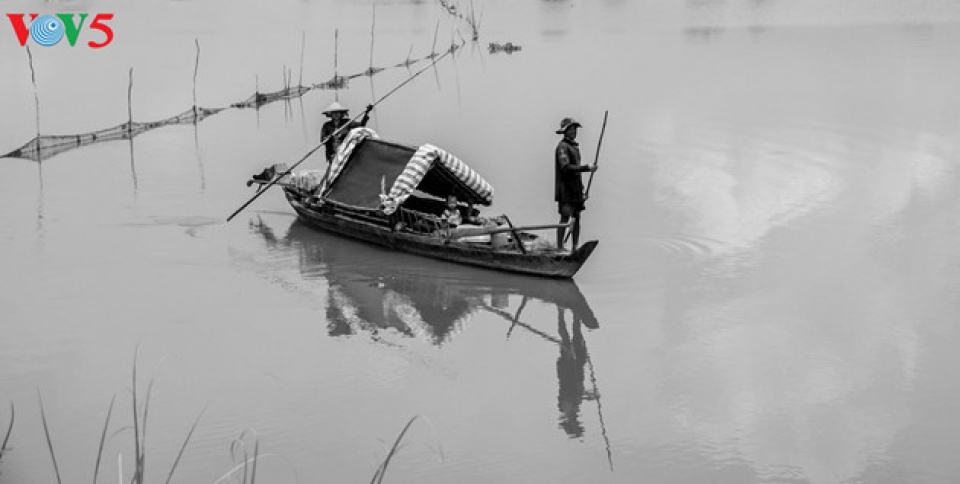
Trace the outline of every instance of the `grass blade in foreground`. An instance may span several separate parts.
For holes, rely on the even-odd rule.
[[[139,464],[139,469],[138,473],[140,477],[140,482],[144,482],[145,467],[146,445],[147,417],[148,415],[154,381],[152,378],[148,386],[147,393],[144,401],[143,418],[142,417],[141,434]]]
[[[135,448],[135,468],[132,482],[137,484],[142,483],[142,474],[140,474],[140,457],[141,453],[140,444],[140,437],[138,411],[137,398],[137,361],[138,347],[135,351],[132,372],[132,399],[133,421]]]
[[[203,414],[203,411],[196,419],[186,437],[182,445],[172,466],[166,482],[168,484],[170,483],[173,475],[191,438]]]
[[[380,464],[371,480],[371,484],[382,484],[385,474],[390,462],[398,450],[401,442],[411,426],[418,418],[420,418],[425,421],[430,428],[436,439],[436,432],[430,421],[418,415],[415,415],[409,420],[400,433],[383,462]],[[438,445],[441,461],[444,461],[442,448]],[[437,439],[438,444],[439,444],[439,439]]]
[[[96,484],[98,476],[102,455],[110,420],[115,402],[116,395],[114,395],[109,406],[102,433],[98,449],[98,450],[93,478],[93,484]]]
[[[15,408],[13,402],[10,403],[11,411],[10,422],[4,438],[0,446],[0,459],[2,459],[7,444],[11,435],[15,419]]]
[[[38,399],[40,407],[42,421],[47,443],[53,463],[58,483],[62,484],[60,473],[50,435],[41,395],[38,389]]]

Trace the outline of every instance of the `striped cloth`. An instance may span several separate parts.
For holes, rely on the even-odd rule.
[[[439,148],[429,144],[423,144],[414,154],[404,170],[398,177],[389,192],[386,196],[381,195],[383,210],[388,215],[394,213],[401,204],[407,199],[429,170],[437,164],[454,175],[488,204],[492,202],[494,188],[458,158]]]
[[[319,193],[326,194],[332,184],[340,174],[348,162],[353,151],[358,144],[365,139],[370,138],[377,139],[378,135],[371,129],[363,127],[359,127],[351,130],[339,147],[330,167],[329,173]]]

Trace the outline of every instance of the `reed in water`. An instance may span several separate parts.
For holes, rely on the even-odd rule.
[[[137,359],[135,354],[132,367],[131,412],[133,423],[110,432],[117,395],[112,396],[104,421],[94,464],[92,482],[97,483],[102,473],[106,443],[112,437],[131,429],[133,433],[133,476],[124,477],[123,452],[118,452],[116,456],[118,480],[135,484],[146,484],[147,442],[147,430],[153,384],[153,378],[147,385],[146,393],[141,400],[140,385],[138,378]],[[230,443],[230,454],[235,465],[215,480],[214,484],[237,482],[244,484],[256,484],[258,463],[268,458],[286,461],[299,482],[299,474],[293,464],[278,454],[261,453],[259,438],[254,430],[248,428]],[[445,457],[434,427],[426,418],[416,415],[408,420],[375,470],[370,483],[383,483],[388,468],[401,449],[414,422],[421,419],[431,431],[436,443],[436,450],[442,463]],[[62,483],[61,471],[56,455],[54,441],[40,390],[37,394],[45,440],[49,451],[56,483]],[[196,418],[187,433],[174,459],[166,473],[165,483],[170,484],[203,415],[205,409]],[[9,422],[0,447],[0,459],[6,454],[15,419],[14,406],[11,401]]]

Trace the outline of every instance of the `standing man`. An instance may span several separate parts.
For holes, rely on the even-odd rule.
[[[373,107],[372,105],[368,105],[360,122],[351,122],[348,115],[348,109],[339,103],[335,101],[322,112],[330,118],[322,125],[321,134],[321,139],[324,140],[326,157],[329,164],[333,159],[339,146],[353,128],[365,126],[369,119],[369,114]]]
[[[560,129],[555,132],[564,136],[555,149],[555,200],[557,201],[561,225],[566,223],[573,217],[572,235],[574,251],[578,246],[580,227],[580,214],[584,209],[584,191],[580,173],[596,171],[596,167],[581,165],[581,158],[579,146],[576,140],[578,129],[582,125],[571,117],[565,117],[560,124]],[[559,250],[564,247],[565,228],[557,228],[557,244]]]

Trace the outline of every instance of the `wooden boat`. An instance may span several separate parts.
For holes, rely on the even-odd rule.
[[[447,196],[454,195],[460,203],[458,209],[466,215],[476,215],[475,205],[491,205],[493,188],[464,163],[441,149],[428,145],[415,148],[378,139],[376,133],[366,128],[352,130],[341,146],[326,172],[310,171],[288,176],[276,183],[282,186],[287,199],[302,221],[312,227],[401,251],[447,261],[505,271],[557,278],[572,278],[597,247],[598,241],[590,241],[572,250],[558,249],[534,232],[540,230],[554,231],[564,225],[550,224],[515,228],[504,215],[502,224],[487,222],[484,226],[450,229],[440,218]],[[255,178],[250,183],[270,183],[270,177]]]

